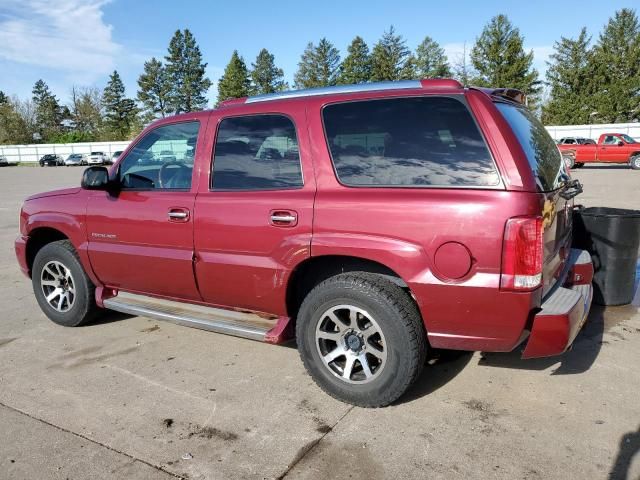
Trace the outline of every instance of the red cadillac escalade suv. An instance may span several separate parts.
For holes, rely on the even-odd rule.
[[[321,388],[340,400],[364,407],[385,406],[400,397],[421,373],[428,348],[508,352],[523,344],[523,358],[558,355],[570,347],[586,318],[591,302],[593,269],[588,252],[571,249],[572,198],[581,191],[580,184],[570,179],[555,143],[523,103],[523,95],[515,90],[465,88],[455,80],[425,80],[342,86],[272,94],[227,101],[212,111],[190,113],[160,120],[146,128],[111,168],[91,166],[84,173],[81,187],[33,195],[24,202],[15,250],[22,270],[32,279],[35,296],[45,314],[58,325],[75,326],[89,322],[102,308],[176,322],[186,325],[277,344],[295,336],[304,366]]]

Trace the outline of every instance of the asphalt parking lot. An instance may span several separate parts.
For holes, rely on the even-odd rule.
[[[398,404],[375,410],[355,408],[329,398],[307,377],[294,346],[273,346],[144,319],[108,313],[100,323],[76,329],[60,327],[47,320],[37,306],[29,281],[21,275],[14,257],[13,243],[18,227],[18,213],[23,197],[38,191],[79,184],[81,168],[0,168],[0,469],[0,478],[22,479],[145,478],[233,479],[238,478],[381,479],[385,478],[474,479],[640,479],[640,315],[636,306],[594,308],[572,351],[559,358],[521,361],[517,353],[493,354],[450,352],[432,357],[417,384]],[[574,173],[586,187],[578,202],[588,205],[640,208],[640,172],[614,167],[586,167]]]

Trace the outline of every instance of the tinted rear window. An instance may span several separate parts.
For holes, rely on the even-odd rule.
[[[323,108],[323,118],[330,151],[338,178],[343,184],[353,186],[395,186],[418,187],[424,186],[483,187],[499,185],[499,176],[486,145],[467,107],[459,100],[448,97],[414,97],[350,102],[330,105]]]
[[[532,169],[537,178],[539,187],[544,191],[554,190],[563,176],[563,162],[557,146],[540,121],[526,108],[504,103],[497,103],[496,106],[510,125],[521,145]]]

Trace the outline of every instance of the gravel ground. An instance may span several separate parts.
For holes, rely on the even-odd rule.
[[[385,478],[474,479],[640,479],[640,316],[636,307],[594,308],[572,351],[559,358],[521,361],[517,354],[443,353],[432,358],[415,387],[397,404],[377,410],[355,408],[336,401],[321,392],[304,371],[294,346],[273,346],[140,318],[109,313],[100,323],[77,329],[60,328],[46,319],[37,306],[29,281],[19,273],[12,246],[18,227],[18,213],[23,197],[38,191],[79,184],[80,168],[0,168],[0,309],[0,478],[94,479],[105,478],[220,478],[340,478],[373,480]],[[582,168],[574,173],[586,187],[579,201],[587,206],[640,207],[640,172],[607,166]]]

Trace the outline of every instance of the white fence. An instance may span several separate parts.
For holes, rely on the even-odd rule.
[[[73,153],[88,154],[92,152],[103,152],[111,157],[114,152],[124,150],[130,142],[128,141],[121,141],[117,142],[94,142],[82,143],[60,144],[41,144],[19,145],[0,145],[0,154],[6,157],[11,161],[17,161],[21,163],[33,163],[38,161],[44,154],[57,154],[64,158]]]
[[[581,137],[590,138],[597,141],[600,135],[604,133],[623,133],[635,138],[640,139],[640,123],[620,123],[616,124],[600,124],[584,125],[562,126],[547,126],[546,128],[554,139],[558,140],[564,137]]]
[[[129,141],[120,141],[118,142],[96,142],[65,144],[42,144],[20,145],[0,145],[0,155],[4,155],[11,160],[16,160],[22,163],[30,163],[37,162],[44,154],[58,154],[64,158],[73,153],[88,154],[92,152],[101,151],[112,157],[114,152],[124,150],[128,145]],[[590,138],[597,140],[602,133],[624,133],[635,138],[640,138],[640,123],[621,123],[617,124],[604,124],[561,126],[550,126],[546,127],[552,137],[557,140],[563,137],[576,136]]]

